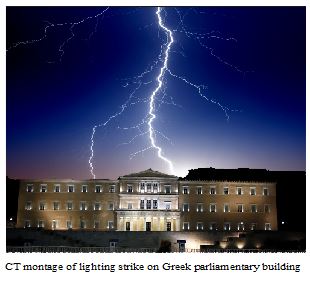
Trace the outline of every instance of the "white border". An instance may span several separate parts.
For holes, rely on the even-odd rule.
[[[303,287],[308,283],[309,263],[309,253],[303,254],[208,254],[122,254],[108,254],[104,255],[96,254],[5,254],[5,190],[2,190],[1,199],[2,208],[0,217],[1,233],[1,255],[0,270],[3,284],[15,288],[27,284],[33,288],[49,287],[48,280],[53,280],[52,287],[68,285],[78,288],[93,286],[99,287],[106,286],[114,286],[118,288],[139,288],[146,287],[157,288],[162,286],[166,287],[188,288],[196,285],[200,287],[221,286],[232,288],[239,288],[249,282],[247,286],[254,288],[269,288],[273,286],[281,288]],[[4,265],[8,262],[70,264],[74,262],[84,262],[89,263],[93,262],[109,264],[121,264],[134,262],[142,264],[160,264],[167,262],[174,264],[194,263],[203,264],[211,262],[231,264],[236,263],[263,263],[288,262],[294,264],[298,263],[302,265],[301,273],[285,272],[263,272],[259,273],[247,272],[206,272],[164,271],[160,273],[152,271],[131,271],[119,273],[98,272],[86,273],[74,271],[54,273],[48,272],[33,272],[27,273],[19,271],[6,271]],[[135,1],[131,3],[127,1],[95,1],[91,0],[87,1],[82,0],[70,1],[64,0],[42,1],[2,0],[0,16],[1,42],[2,51],[0,67],[2,68],[1,79],[1,96],[0,113],[1,131],[6,133],[6,89],[5,85],[6,65],[5,53],[6,49],[5,38],[6,19],[5,14],[6,6],[134,6],[272,6],[308,6],[307,1],[301,0],[289,1],[259,0],[251,1],[247,0],[239,1],[212,1]],[[0,171],[4,184],[0,187],[5,189],[6,161],[6,149],[5,136],[1,137]],[[307,83],[310,83],[309,73],[307,61]],[[309,128],[309,115],[307,114],[306,124]],[[309,20],[307,16],[307,33],[309,30]],[[307,247],[309,252],[309,241],[307,237]],[[307,212],[307,224],[309,224],[309,217]],[[307,157],[307,169],[309,166],[309,161]],[[309,90],[307,86],[307,96],[309,96]],[[307,135],[307,150],[308,148],[308,133]],[[309,196],[307,202],[307,209],[309,204]],[[152,282],[159,279],[161,282]],[[91,273],[93,278],[88,278]]]

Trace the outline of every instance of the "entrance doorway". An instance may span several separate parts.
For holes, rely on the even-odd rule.
[[[171,231],[171,222],[167,222],[167,231]]]
[[[151,222],[146,222],[146,231],[151,231]]]
[[[110,252],[115,252],[115,250],[117,243],[116,241],[110,241],[109,243],[110,247],[109,245],[110,249]]]
[[[126,222],[126,231],[130,231],[130,222]]]
[[[185,252],[186,248],[185,249],[186,240],[177,240],[177,242],[179,246],[179,252]]]

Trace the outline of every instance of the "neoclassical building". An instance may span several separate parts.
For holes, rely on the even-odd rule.
[[[84,181],[67,179],[42,179],[22,180],[20,184],[17,223],[17,228],[31,228],[36,227],[51,230],[143,231],[234,231],[277,230],[276,183],[267,179],[235,177],[215,177],[204,179],[190,171],[189,177],[181,178],[149,169],[144,171],[123,176],[115,180],[97,179]]]

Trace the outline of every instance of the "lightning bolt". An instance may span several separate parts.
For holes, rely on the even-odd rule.
[[[175,35],[182,34],[188,38],[195,41],[206,50],[221,63],[239,72],[244,73],[240,68],[230,63],[221,57],[217,55],[214,49],[208,45],[208,40],[213,39],[236,42],[237,40],[232,37],[223,37],[218,31],[214,31],[201,33],[188,30],[185,24],[185,18],[191,10],[198,13],[195,9],[190,9],[183,14],[176,7],[175,10],[179,18],[176,29],[168,28],[162,14],[167,12],[164,8],[158,7],[156,10],[156,23],[158,27],[158,34],[161,30],[165,35],[166,39],[161,46],[158,56],[144,71],[135,77],[126,79],[123,88],[134,86],[126,101],[113,114],[109,116],[105,122],[93,125],[91,130],[88,163],[91,176],[95,179],[96,177],[94,165],[95,151],[95,141],[98,129],[108,127],[129,108],[142,103],[147,104],[147,114],[135,125],[124,127],[117,126],[116,129],[139,131],[128,141],[119,145],[128,145],[133,143],[140,138],[146,139],[148,144],[129,155],[129,160],[147,151],[155,151],[158,158],[168,166],[170,173],[174,174],[174,163],[164,153],[162,148],[157,141],[157,136],[171,143],[170,139],[157,129],[155,129],[155,121],[159,116],[159,109],[162,104],[178,106],[171,95],[170,100],[166,100],[168,96],[166,92],[168,80],[174,79],[182,82],[193,89],[199,97],[219,107],[224,113],[228,122],[230,112],[237,112],[207,95],[207,85],[194,82],[186,76],[180,75],[169,67],[169,60],[173,52],[172,47],[175,42]],[[108,7],[99,13],[93,16],[86,17],[81,20],[72,22],[56,23],[46,22],[43,35],[40,38],[18,42],[9,47],[7,51],[20,46],[34,44],[47,39],[49,31],[54,28],[66,27],[71,34],[63,40],[58,48],[59,62],[61,62],[64,56],[66,47],[75,37],[75,30],[76,26],[81,25],[87,21],[92,19],[96,20],[94,29],[89,35],[88,40],[96,33],[100,20],[110,8]],[[149,94],[144,93],[142,97],[137,94],[142,87],[147,88],[153,86]],[[185,57],[185,55],[182,51],[178,52]],[[181,43],[177,44],[184,50]],[[144,27],[143,29],[153,25],[153,24]]]
[[[166,95],[165,91],[166,87],[164,84],[165,75],[168,74],[174,78],[177,79],[194,88],[200,96],[209,102],[216,105],[221,108],[225,114],[227,121],[229,120],[229,112],[235,112],[239,110],[233,110],[223,105],[216,100],[209,98],[205,93],[207,86],[203,84],[196,84],[184,77],[176,74],[168,67],[168,63],[171,52],[171,48],[174,42],[173,32],[183,33],[189,38],[195,39],[203,47],[209,50],[210,54],[218,59],[218,61],[234,69],[239,72],[244,72],[237,67],[224,60],[215,54],[213,49],[202,42],[203,39],[214,38],[229,41],[237,41],[233,37],[226,38],[216,35],[215,31],[208,33],[196,33],[188,31],[185,27],[184,22],[184,16],[181,16],[180,12],[176,9],[180,19],[179,24],[182,30],[176,29],[169,29],[164,23],[161,13],[164,9],[158,6],[156,13],[159,28],[165,33],[167,39],[165,44],[161,46],[161,51],[158,57],[150,67],[134,78],[133,83],[137,85],[133,92],[130,95],[127,101],[121,106],[121,110],[109,118],[106,122],[99,125],[95,125],[92,130],[91,139],[89,164],[91,175],[95,178],[93,163],[94,155],[94,138],[97,128],[106,126],[114,119],[122,114],[130,105],[134,105],[140,102],[148,102],[148,115],[137,125],[129,127],[117,128],[125,130],[138,129],[139,133],[126,142],[119,145],[126,145],[130,144],[140,137],[148,135],[150,145],[130,154],[129,160],[147,151],[154,149],[157,153],[158,158],[162,160],[168,165],[170,173],[174,174],[174,164],[168,157],[164,156],[162,147],[157,144],[155,134],[162,136],[165,140],[171,140],[162,133],[154,128],[154,122],[157,116],[155,105],[156,101],[160,104],[167,103],[177,106],[172,97],[169,103],[164,100]],[[133,99],[136,99],[135,94],[143,85],[153,84],[153,80],[145,82],[143,79],[157,68],[160,63],[159,73],[156,78],[156,85],[151,94],[147,99],[140,99],[133,101]],[[140,129],[147,123],[147,130]],[[160,92],[163,95],[161,99],[157,99]],[[129,81],[122,87],[127,87],[131,81]]]
[[[132,98],[134,98],[135,92],[139,89],[140,85],[138,86],[137,86],[135,90],[131,93],[129,97],[125,103],[121,105],[120,110],[111,116],[103,123],[96,125],[93,126],[92,130],[91,139],[90,137],[91,142],[90,149],[91,153],[88,161],[90,169],[90,172],[94,180],[96,177],[96,176],[94,172],[93,160],[94,158],[94,146],[95,142],[94,140],[97,128],[104,127],[105,127],[113,120],[122,114],[130,105],[134,105],[136,104],[135,102],[131,103]]]
[[[156,117],[154,104],[155,98],[159,90],[161,89],[163,82],[162,80],[164,76],[167,69],[169,54],[171,47],[172,44],[174,40],[172,31],[167,28],[163,23],[161,16],[161,12],[162,8],[158,7],[156,12],[158,19],[159,26],[164,30],[167,35],[167,40],[166,49],[164,53],[164,61],[157,79],[158,84],[156,88],[152,93],[150,98],[149,109],[149,113],[150,117],[148,122],[149,132],[149,137],[153,148],[157,149],[157,153],[158,157],[167,163],[169,167],[171,173],[174,173],[174,167],[172,161],[162,155],[162,148],[156,144],[154,137],[153,121],[154,121]]]
[[[156,13],[158,20],[158,24],[165,32],[167,36],[167,43],[165,44],[166,48],[164,52],[164,59],[162,67],[160,68],[160,72],[156,79],[158,84],[151,94],[149,98],[149,115],[147,123],[148,127],[148,135],[150,140],[151,146],[145,148],[133,153],[129,157],[131,159],[138,154],[146,151],[152,149],[156,149],[158,157],[168,164],[170,172],[173,174],[174,172],[174,166],[171,160],[164,156],[163,155],[162,148],[156,143],[155,136],[155,131],[153,127],[153,123],[156,118],[155,101],[156,97],[158,93],[161,89],[163,85],[163,79],[166,72],[168,68],[168,62],[169,54],[173,41],[173,32],[164,25],[161,15],[162,8],[158,7]],[[98,126],[96,124],[93,128],[91,138],[91,147],[90,145],[91,154],[89,160],[90,171],[94,179],[96,178],[94,171],[93,163],[94,153],[94,137]],[[129,97],[128,101],[123,105],[121,110],[117,113],[109,118],[105,123],[98,125],[101,126],[105,126],[114,118],[120,115],[127,108],[127,104],[132,97]],[[131,143],[135,139],[140,136],[145,135],[145,132],[135,136],[127,143]],[[147,73],[153,70],[154,66],[152,66],[150,70],[148,70],[140,75],[140,78],[144,76]]]
[[[94,172],[93,162],[94,154],[94,139],[96,132],[97,128],[102,127],[100,126],[105,126],[110,123],[111,119],[112,120],[124,112],[125,109],[127,108],[126,103],[122,105],[120,111],[109,117],[107,121],[98,125],[93,126],[92,130],[91,139],[91,143],[90,148],[91,154],[89,158],[89,160],[90,172],[94,179],[96,178],[96,176]]]

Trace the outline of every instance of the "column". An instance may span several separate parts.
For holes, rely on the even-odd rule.
[[[126,223],[130,220],[126,217],[124,217],[124,222],[123,231],[126,231]]]
[[[172,218],[171,227],[172,225],[171,231],[176,231],[176,219],[174,218]]]
[[[176,231],[180,231],[180,219],[178,216],[176,219]]]
[[[160,231],[165,231],[164,226],[164,217],[160,217]]]
[[[154,223],[154,218],[155,217],[151,216],[151,231],[154,231],[155,230]]]
[[[143,227],[143,231],[146,231],[146,217],[144,217]]]
[[[119,231],[123,231],[124,223],[124,218],[123,217],[119,217],[119,221],[117,225],[117,230]]]
[[[133,231],[138,231],[138,226],[137,217],[133,217]]]
[[[130,230],[135,231],[136,231],[136,221],[135,217],[132,216],[131,219],[131,223],[132,229]]]

